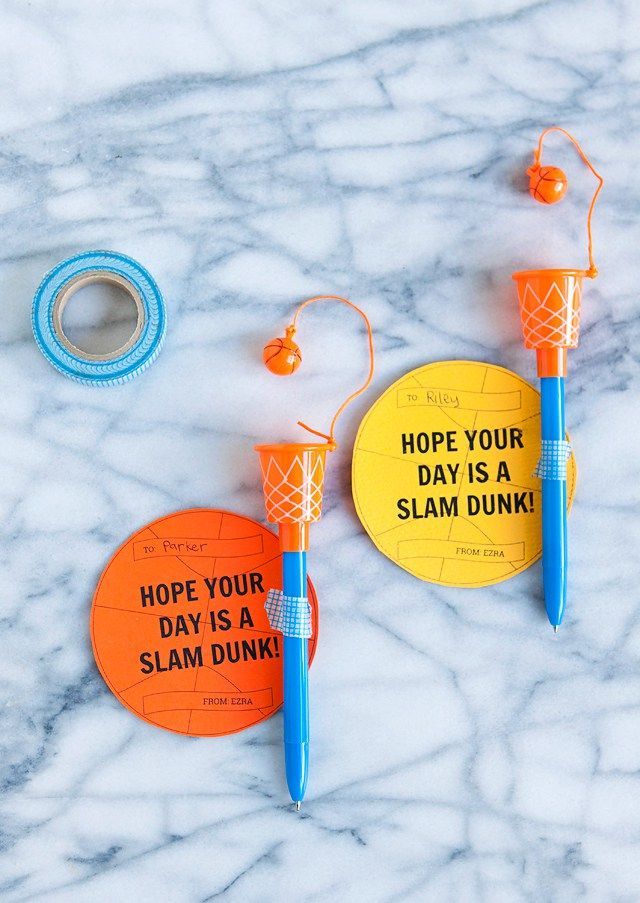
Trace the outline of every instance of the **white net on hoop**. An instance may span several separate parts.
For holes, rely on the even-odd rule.
[[[265,503],[268,520],[277,523],[308,523],[317,521],[321,516],[324,473],[324,455],[314,450],[306,450],[294,454],[284,455],[280,452],[273,454],[261,451],[261,462]]]
[[[577,347],[579,334],[580,317],[581,286],[579,280],[565,280],[561,278],[552,281],[542,287],[527,282],[524,286],[518,284],[521,318],[525,347],[531,348],[550,347]]]

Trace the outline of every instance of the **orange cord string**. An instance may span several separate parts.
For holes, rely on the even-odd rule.
[[[338,447],[334,437],[337,420],[349,404],[366,390],[371,383],[374,372],[374,349],[372,329],[369,319],[361,308],[347,299],[340,296],[330,295],[322,295],[309,298],[301,304],[296,311],[292,323],[286,328],[286,336],[291,337],[296,333],[298,316],[309,305],[319,301],[337,301],[348,306],[357,312],[362,318],[365,324],[367,332],[369,357],[369,369],[365,382],[345,399],[339,407],[332,420],[328,434],[324,433],[313,428],[301,421],[296,422],[308,432],[327,440],[331,451]]]
[[[539,167],[542,154],[542,148],[545,137],[551,132],[556,131],[561,133],[572,142],[582,160],[598,181],[598,185],[593,196],[588,210],[587,225],[589,268],[584,274],[589,278],[594,278],[599,274],[593,258],[593,247],[591,223],[594,207],[599,194],[604,184],[604,179],[593,166],[577,140],[567,131],[563,128],[558,126],[552,126],[547,128],[541,133],[537,147],[534,153],[534,164],[526,173],[530,174]]]

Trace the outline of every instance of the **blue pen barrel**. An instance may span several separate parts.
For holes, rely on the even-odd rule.
[[[566,604],[567,586],[567,480],[553,479],[542,479],[542,535],[543,557],[543,583],[546,612],[552,626],[559,626],[562,621]],[[541,395],[541,436],[543,440],[565,440],[564,377],[544,377],[540,379]]]
[[[298,802],[304,798],[308,776],[309,756],[308,752],[309,734],[308,655],[308,642],[307,638],[284,637],[284,736],[286,776],[291,799]],[[306,551],[300,552],[283,552],[283,591],[286,596],[307,597]]]

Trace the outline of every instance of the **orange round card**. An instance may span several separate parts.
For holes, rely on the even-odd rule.
[[[271,716],[283,703],[281,635],[271,629],[264,607],[267,590],[282,587],[281,555],[277,537],[266,527],[248,518],[216,509],[194,509],[178,512],[155,521],[131,536],[116,552],[102,574],[93,601],[91,616],[91,638],[96,662],[107,685],[124,706],[150,724],[190,736],[220,736],[243,730]],[[317,598],[310,580],[307,593],[311,604],[313,635],[309,642],[310,660],[314,654],[317,635]]]

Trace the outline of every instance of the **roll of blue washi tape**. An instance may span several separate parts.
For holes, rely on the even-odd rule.
[[[136,261],[120,253],[107,251],[88,251],[63,261],[44,276],[34,298],[32,312],[32,322],[35,339],[45,358],[64,375],[82,383],[92,385],[117,385],[130,380],[147,368],[156,358],[162,346],[166,330],[166,311],[161,292],[149,272]],[[119,285],[130,295],[137,309],[137,320],[134,332],[124,345],[107,354],[91,354],[75,346],[64,333],[62,319],[65,306],[73,294],[84,285],[98,282]]]

